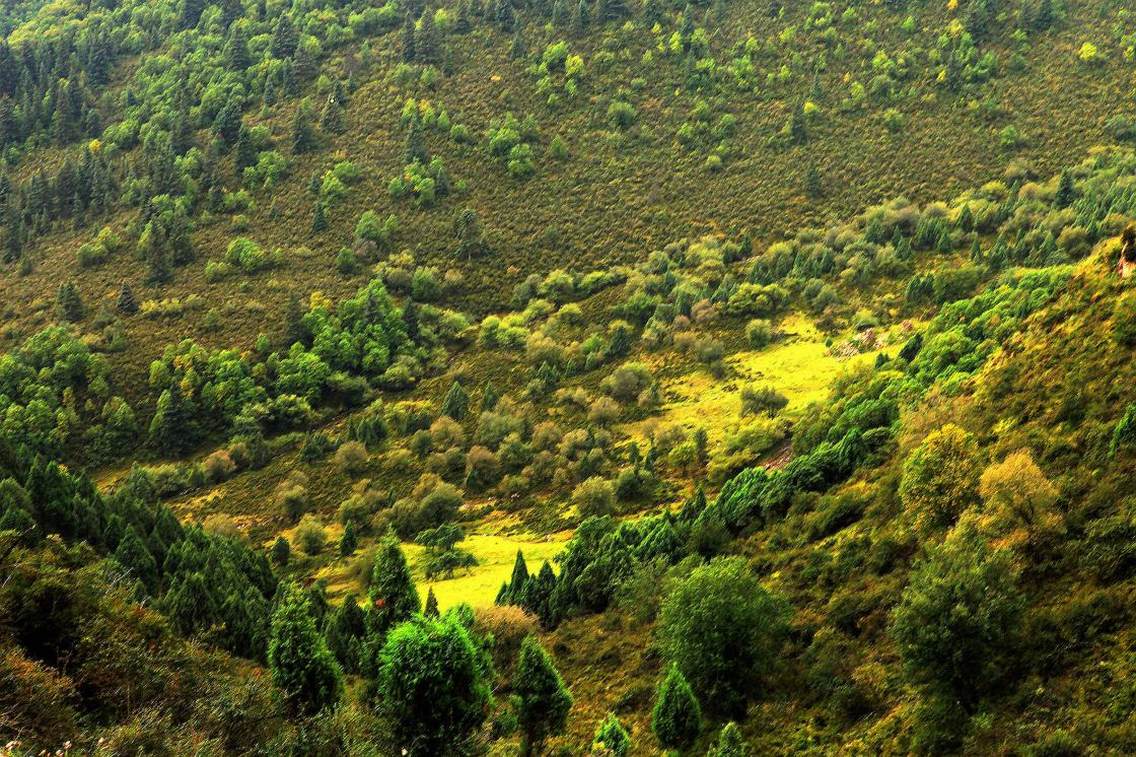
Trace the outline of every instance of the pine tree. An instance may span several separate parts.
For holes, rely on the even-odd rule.
[[[475,209],[467,207],[458,213],[453,222],[454,235],[458,243],[457,254],[466,256],[467,262],[484,250],[485,246],[484,237],[479,217]]]
[[[248,41],[247,32],[244,24],[236,24],[231,30],[223,51],[223,61],[226,69],[232,72],[241,73],[248,69],[252,62],[248,47]]]
[[[590,23],[590,10],[587,0],[578,0],[574,13],[572,21],[572,33],[576,36],[584,36]]]
[[[313,119],[310,103],[305,99],[296,110],[293,118],[291,140],[293,154],[302,154],[314,150],[318,145],[318,139],[312,123]]]
[[[496,0],[496,4],[494,10],[494,19],[497,25],[502,31],[507,32],[512,31],[517,19],[513,8],[512,0]]]
[[[516,714],[522,735],[522,755],[527,756],[538,751],[546,738],[563,730],[573,700],[551,658],[531,634],[523,640],[513,675],[512,686],[516,701]]]
[[[692,690],[685,678],[676,666],[672,664],[657,689],[655,705],[652,711],[652,729],[664,749],[683,749],[691,745],[698,736],[701,729],[701,710]]]
[[[416,60],[425,63],[436,63],[440,59],[441,45],[438,33],[434,23],[433,13],[427,7],[422,15],[416,37],[414,47]]]
[[[538,617],[543,628],[550,629],[555,625],[556,620],[552,605],[552,596],[556,588],[557,580],[552,568],[546,559],[537,575],[528,581],[523,602],[523,606]]]
[[[270,44],[270,53],[272,57],[279,59],[285,59],[293,57],[299,42],[299,37],[291,18],[287,13],[282,13],[278,19],[274,29]]]
[[[425,145],[421,123],[416,116],[410,121],[404,151],[404,163],[409,164],[417,162],[425,166],[431,160]]]
[[[663,20],[663,11],[661,5],[660,0],[645,0],[642,11],[644,27],[649,29]]]
[[[306,45],[298,45],[292,61],[292,70],[294,78],[298,84],[305,84],[315,78],[319,71],[319,65],[315,58],[312,50]]]
[[[526,586],[529,580],[529,574],[524,556],[522,551],[518,550],[515,560],[513,569],[509,583],[507,604],[520,604],[525,592]]]
[[[567,4],[567,0],[554,0],[551,20],[554,27],[561,29],[566,28],[570,21],[570,17]]]
[[[479,410],[483,412],[494,410],[497,407],[500,397],[495,385],[487,381],[482,390],[482,397]]]
[[[350,673],[358,672],[362,645],[366,632],[366,616],[358,604],[353,593],[348,593],[341,604],[328,616],[324,636],[329,649],[344,670]]]
[[[420,601],[407,562],[396,537],[392,534],[383,538],[378,545],[372,570],[372,580],[370,588],[371,610],[369,615],[371,636],[376,639],[384,639],[393,626],[409,618],[420,610]]]
[[[822,195],[823,189],[821,175],[815,164],[811,162],[807,165],[804,186],[806,195],[811,199],[817,199]]]
[[[344,109],[339,97],[333,93],[327,97],[321,115],[320,124],[322,130],[328,133],[338,134],[344,132],[346,128]]]
[[[327,229],[328,225],[325,208],[323,202],[317,199],[314,205],[314,210],[312,226],[313,233],[319,233]]]
[[[244,9],[241,0],[221,0],[221,21],[222,25],[225,29],[229,29],[233,23],[243,16]]]
[[[253,142],[251,131],[242,123],[238,132],[235,151],[235,166],[239,177],[243,169],[256,165],[257,160],[257,152],[255,144]]]
[[[299,296],[293,292],[289,297],[285,312],[282,345],[285,349],[290,348],[293,343],[305,343],[308,337],[308,331],[303,322],[304,312]]]
[[[523,26],[518,23],[510,45],[509,56],[511,60],[522,60],[528,55],[528,48],[523,35]]]
[[[428,593],[423,612],[423,615],[428,618],[435,618],[440,617],[439,605],[436,596],[433,591],[432,587],[430,587]]]
[[[205,0],[183,0],[182,10],[180,20],[181,27],[184,29],[191,29],[197,26],[205,7]]]
[[[1060,175],[1058,186],[1054,198],[1055,204],[1060,208],[1065,208],[1071,205],[1076,197],[1076,191],[1072,175],[1068,170],[1063,170]]]
[[[234,94],[228,99],[215,118],[213,124],[213,130],[223,141],[226,145],[226,149],[236,143],[242,124],[242,108],[240,99]]]
[[[349,520],[345,527],[339,543],[339,552],[341,556],[348,556],[354,553],[358,545],[358,540],[355,531],[354,523]]]
[[[170,281],[173,277],[173,259],[165,235],[165,231],[157,221],[152,221],[147,224],[139,240],[138,245],[140,257],[146,262],[148,269],[148,280],[152,283],[158,284]]]
[[[61,317],[65,320],[71,322],[77,322],[83,318],[85,309],[78,289],[74,282],[69,281],[61,284],[57,293],[57,306]]]
[[[157,564],[133,526],[128,526],[113,555],[114,561],[128,571],[131,577],[137,579],[150,591],[157,587],[158,573]]]
[[[297,714],[310,715],[335,704],[339,697],[342,686],[342,673],[324,639],[319,633],[306,596],[294,586],[286,586],[272,616],[268,649],[268,664],[273,681],[283,694],[290,709]]]
[[[707,753],[707,757],[749,757],[750,751],[742,737],[737,724],[731,721],[723,727],[716,743],[712,745]]]
[[[179,382],[175,381],[159,397],[154,415],[149,428],[149,441],[156,449],[165,454],[178,454],[192,446],[194,436],[193,419],[196,411],[191,401],[184,397]]]
[[[463,420],[467,413],[469,405],[469,397],[459,382],[455,380],[445,396],[441,408],[441,414],[449,417],[457,421]]]
[[[597,728],[592,744],[593,752],[601,751],[614,757],[626,757],[631,747],[631,741],[630,736],[614,713],[609,712]]]
[[[413,16],[408,12],[405,17],[402,32],[402,59],[407,62],[412,62],[416,59],[417,55],[415,39],[415,25]]]
[[[280,535],[273,544],[271,552],[272,560],[277,566],[285,566],[289,562],[290,556],[290,545],[287,539]]]

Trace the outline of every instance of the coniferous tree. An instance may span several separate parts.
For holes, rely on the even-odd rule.
[[[523,640],[514,671],[512,683],[513,692],[516,698],[516,714],[522,735],[522,755],[526,756],[539,751],[545,739],[563,730],[573,700],[551,658],[531,634]]]
[[[321,200],[317,199],[314,205],[314,210],[312,226],[313,233],[319,233],[327,229],[328,225],[324,204]]]
[[[416,60],[425,63],[435,63],[440,60],[441,44],[438,32],[434,22],[433,14],[430,9],[426,7],[419,22],[414,47]]]
[[[627,757],[632,745],[630,735],[614,713],[609,712],[597,728],[593,741],[593,751],[601,750],[612,757]]]
[[[428,593],[423,612],[423,615],[428,618],[436,618],[440,617],[439,605],[436,596],[433,591],[432,587],[430,587]]]
[[[749,757],[751,753],[749,748],[743,739],[740,730],[735,722],[731,721],[723,727],[716,742],[712,744],[707,753],[707,757]]]
[[[486,718],[490,695],[481,658],[464,625],[453,616],[438,619],[417,618],[393,628],[382,651],[376,684],[379,712],[398,750],[409,757],[432,757],[436,755],[465,753],[474,734]]]
[[[221,0],[220,6],[221,8],[221,21],[222,25],[226,30],[230,28],[235,21],[242,17],[244,10],[241,0]]]
[[[415,25],[413,16],[408,12],[405,17],[402,32],[402,46],[401,48],[403,60],[407,62],[413,62],[417,56],[415,37]]]
[[[562,29],[567,27],[570,22],[570,15],[567,3],[567,0],[554,0],[552,8],[552,13],[551,20],[554,27]]]
[[[552,605],[552,597],[556,587],[556,576],[547,559],[543,563],[539,572],[527,582],[527,586],[522,604],[528,610],[537,616],[543,628],[550,629],[555,625],[555,618]]]
[[[572,20],[572,33],[576,36],[584,36],[590,23],[590,9],[587,0],[578,0],[574,12]]]
[[[197,26],[205,7],[205,0],[183,0],[180,24],[183,29],[191,29]]]
[[[175,381],[159,397],[154,415],[149,428],[149,441],[156,449],[165,454],[178,454],[191,447],[195,435],[193,419],[196,411],[192,402],[183,395],[179,382]]]
[[[290,15],[286,13],[282,13],[275,24],[269,50],[272,57],[279,59],[285,59],[292,58],[296,51],[299,41],[299,37]]]
[[[692,690],[685,678],[676,666],[672,664],[657,689],[655,704],[652,711],[652,729],[659,741],[660,745],[667,749],[683,749],[691,745],[701,732],[701,710]]]
[[[369,618],[371,637],[382,641],[393,626],[409,618],[420,610],[420,601],[407,562],[396,537],[390,533],[379,542],[372,569],[372,579],[370,589],[371,608]]]
[[[158,577],[158,569],[154,558],[132,525],[127,527],[124,534],[113,555],[114,561],[128,571],[131,576],[141,582],[147,589],[152,591],[157,585]]]
[[[522,60],[528,55],[528,48],[523,35],[523,25],[518,22],[511,43],[509,53],[510,60]]]
[[[268,664],[273,681],[283,694],[290,709],[299,715],[309,715],[336,704],[342,687],[342,674],[322,635],[318,631],[305,594],[294,586],[285,586],[272,616],[268,649]]]
[[[339,552],[341,556],[348,556],[353,554],[358,545],[358,540],[355,531],[354,523],[349,520],[345,527],[339,543]]]
[[[213,123],[213,131],[223,140],[227,149],[236,143],[242,124],[241,114],[242,110],[241,103],[237,95],[232,95],[226,102],[217,115]]]
[[[324,635],[329,649],[344,670],[351,673],[358,672],[361,651],[366,632],[366,617],[364,611],[359,606],[353,593],[348,593],[342,602],[328,617]]]
[[[459,382],[455,380],[445,396],[441,408],[441,413],[457,421],[463,420],[468,410],[469,404],[469,396]]]
[[[271,552],[273,562],[278,566],[286,566],[290,558],[290,545],[287,539],[280,535],[273,544]]]
[[[494,384],[487,382],[482,390],[482,397],[479,410],[483,412],[494,410],[498,404],[500,396]]]
[[[1065,208],[1071,205],[1076,197],[1076,190],[1071,172],[1067,170],[1063,170],[1060,175],[1057,189],[1054,198],[1055,204],[1060,208]]]
[[[522,551],[518,549],[508,587],[507,600],[507,604],[520,604],[522,598],[529,580],[529,574],[524,556]]]
[[[299,84],[305,84],[315,78],[319,72],[319,66],[312,50],[308,45],[299,45],[296,50],[292,62],[292,71],[295,81]]]
[[[231,29],[223,51],[223,61],[226,69],[232,72],[241,73],[248,69],[252,62],[251,56],[248,47],[248,40],[247,31],[244,24],[236,24]]]
[[[424,165],[428,164],[430,159],[429,154],[426,148],[422,131],[422,126],[418,118],[416,117],[411,120],[409,125],[404,152],[404,162],[407,164],[418,162]]]
[[[321,127],[325,132],[332,133],[342,133],[346,128],[344,109],[341,100],[341,95],[338,93],[332,93],[326,99],[323,110],[321,114]]]
[[[148,223],[139,239],[138,246],[140,257],[146,262],[148,270],[148,280],[152,283],[159,284],[169,282],[173,277],[173,260],[163,227],[156,220]]]
[[[57,293],[57,304],[60,315],[65,321],[76,322],[82,319],[84,315],[84,306],[78,289],[74,282],[68,281],[61,284]]]
[[[512,0],[496,0],[496,4],[494,10],[494,19],[497,25],[502,31],[507,32],[512,31],[516,22],[516,17],[513,7]]]
[[[304,99],[295,112],[292,123],[291,140],[292,152],[297,155],[312,151],[318,147],[318,139],[313,124],[313,116],[310,103]]]
[[[252,139],[251,131],[242,123],[237,136],[234,161],[238,176],[240,176],[244,169],[255,165],[257,161],[257,151]]]
[[[125,280],[121,282],[119,293],[116,302],[116,307],[119,312],[128,315],[133,315],[138,311],[139,307],[138,303],[133,291]]]
[[[304,312],[299,296],[293,292],[289,297],[285,310],[283,336],[282,343],[286,349],[296,342],[305,343],[308,338],[308,331],[303,322]]]

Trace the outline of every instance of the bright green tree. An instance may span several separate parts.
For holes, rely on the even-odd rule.
[[[291,585],[283,588],[271,620],[268,654],[268,664],[273,681],[283,694],[290,709],[295,713],[308,715],[334,705],[338,700],[342,686],[342,673],[323,637],[318,631],[305,593]]]
[[[652,713],[652,728],[661,745],[668,749],[681,749],[687,747],[698,737],[702,726],[700,706],[689,684],[676,665],[672,664],[657,689],[655,704]]]
[[[381,539],[374,559],[369,596],[372,604],[370,612],[370,626],[372,634],[382,640],[391,628],[418,612],[421,605],[408,564],[396,537],[392,534]]]
[[[478,654],[464,626],[452,618],[430,619],[420,617],[393,628],[381,653],[377,685],[379,710],[397,748],[410,757],[464,754],[474,732],[485,720],[490,699],[490,690],[482,675]]]
[[[516,697],[517,716],[522,735],[522,754],[527,756],[540,748],[547,736],[563,731],[573,700],[551,658],[532,635],[523,639],[511,686]]]
[[[764,677],[772,670],[787,628],[788,608],[782,600],[766,591],[741,558],[730,557],[717,559],[696,569],[685,579],[679,582],[664,601],[660,614],[659,633],[666,657],[678,667],[708,708],[723,714],[744,713],[747,697],[760,689]]]
[[[609,754],[613,757],[626,757],[631,748],[632,742],[629,734],[614,713],[609,712],[598,727],[594,737],[592,747],[594,752],[598,751],[603,754]]]
[[[744,740],[736,723],[730,721],[722,729],[716,743],[712,744],[707,753],[707,757],[748,757],[752,753]]]

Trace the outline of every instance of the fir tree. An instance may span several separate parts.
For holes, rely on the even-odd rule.
[[[428,593],[423,612],[423,615],[428,618],[435,618],[440,617],[438,602],[433,590],[430,586]]]
[[[318,139],[312,123],[313,119],[310,103],[305,99],[296,110],[292,121],[291,140],[292,152],[297,155],[312,151],[318,146]]]
[[[213,124],[213,130],[223,141],[228,148],[236,143],[242,124],[241,116],[242,106],[238,97],[234,95],[228,99],[215,118]]]
[[[344,109],[338,94],[333,93],[328,96],[325,102],[323,110],[321,114],[321,127],[325,132],[332,133],[342,133],[346,128]]]
[[[467,413],[469,405],[469,397],[459,382],[455,380],[445,396],[441,408],[441,413],[457,421],[463,420]]]
[[[158,284],[170,281],[173,276],[173,261],[171,251],[167,243],[164,228],[156,221],[152,221],[147,224],[139,240],[138,245],[140,257],[146,262],[148,269],[148,280],[152,283]]]
[[[593,751],[611,755],[611,757],[627,757],[632,745],[630,736],[614,713],[609,712],[597,728],[592,745]]]
[[[655,705],[652,711],[652,729],[664,749],[683,749],[691,745],[698,736],[701,729],[701,710],[692,690],[685,678],[676,666],[672,664],[657,689]]]
[[[287,539],[280,535],[273,544],[271,551],[272,562],[279,566],[283,566],[287,565],[290,558],[290,545]]]
[[[454,218],[454,235],[458,243],[457,254],[466,256],[467,262],[484,250],[485,242],[479,216],[473,208],[465,208]]]
[[[175,381],[159,397],[154,415],[149,428],[149,442],[163,454],[178,454],[189,448],[193,442],[193,419],[196,411],[191,401],[184,397],[179,382]]]
[[[436,63],[440,60],[441,44],[434,22],[433,14],[428,7],[422,14],[414,45],[416,60],[425,63]]]
[[[229,29],[235,22],[243,16],[244,9],[241,0],[221,0],[221,21],[222,25],[225,29]]]
[[[408,130],[403,158],[406,164],[417,162],[424,166],[429,163],[430,157],[425,145],[420,120],[416,117],[411,120]]]
[[[317,199],[314,205],[314,209],[312,225],[312,232],[317,234],[322,232],[327,229],[328,224],[325,207],[322,201]]]
[[[324,639],[319,633],[306,596],[294,586],[285,586],[272,616],[268,649],[268,664],[273,681],[283,694],[290,709],[299,715],[309,715],[336,704],[342,687],[342,673]]]
[[[299,37],[289,14],[283,12],[278,19],[273,31],[269,49],[272,57],[279,59],[292,58],[296,51],[299,41]]]
[[[496,4],[494,10],[494,20],[498,27],[504,32],[508,32],[512,31],[516,22],[515,12],[513,7],[512,0],[496,0]]]
[[[731,721],[722,728],[716,743],[712,744],[706,757],[749,757],[751,752],[743,739],[737,724]]]
[[[366,616],[358,604],[353,593],[348,593],[342,602],[328,617],[324,634],[328,648],[345,671],[352,673],[358,672],[362,645],[366,632]]]
[[[153,590],[157,586],[158,578],[158,568],[153,556],[138,535],[133,526],[128,526],[113,555],[114,560],[149,590]]]
[[[292,61],[292,70],[294,78],[298,84],[305,84],[315,78],[319,71],[319,66],[311,49],[306,45],[298,45]]]
[[[1076,197],[1076,191],[1072,175],[1067,169],[1061,172],[1057,189],[1054,198],[1055,204],[1060,208],[1066,208],[1072,204]]]
[[[578,0],[575,9],[572,20],[572,33],[576,36],[584,36],[590,23],[590,10],[587,0]]]
[[[235,151],[235,166],[239,176],[244,169],[255,165],[257,161],[257,151],[252,139],[251,131],[242,123],[238,132]]]
[[[523,640],[512,680],[513,693],[516,698],[516,714],[522,735],[522,755],[526,756],[539,751],[546,737],[563,731],[572,702],[572,698],[551,658],[531,634]]]
[[[511,60],[522,60],[528,55],[528,48],[523,35],[523,26],[520,24],[516,24],[516,29],[510,45],[509,56]]]
[[[554,27],[562,29],[567,27],[570,21],[570,16],[567,3],[567,0],[554,0],[551,20]]]
[[[183,0],[180,24],[183,29],[191,29],[197,26],[205,7],[205,0]]]
[[[339,543],[339,552],[341,556],[348,556],[354,553],[358,545],[358,540],[355,531],[354,523],[349,520],[345,527]]]
[[[482,397],[479,409],[482,413],[493,410],[497,407],[500,397],[495,385],[487,381],[482,390]]]
[[[410,13],[407,13],[405,17],[402,32],[402,44],[401,48],[403,60],[407,62],[413,62],[417,56],[415,37],[415,26],[414,19]]]
[[[395,535],[388,535],[379,542],[372,569],[372,580],[370,588],[371,609],[369,617],[371,635],[376,639],[384,639],[393,626],[409,618],[420,610],[420,601],[407,562]]]
[[[57,306],[61,317],[65,320],[71,322],[77,322],[83,318],[85,309],[78,289],[74,282],[68,281],[60,284],[57,294]]]

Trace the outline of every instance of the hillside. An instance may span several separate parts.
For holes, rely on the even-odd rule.
[[[5,754],[496,754],[1109,754],[1136,751],[1130,629],[1136,579],[1129,467],[1136,454],[1136,298],[1122,261],[1136,262],[1136,40],[1131,9],[1110,0],[839,3],[723,2],[423,2],[58,0],[9,4],[0,13],[0,270],[6,295],[0,321],[0,740]]]

